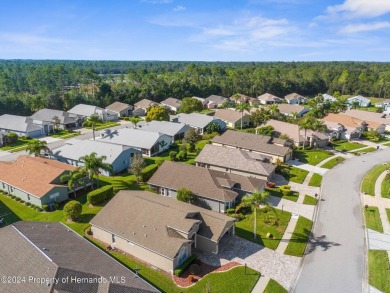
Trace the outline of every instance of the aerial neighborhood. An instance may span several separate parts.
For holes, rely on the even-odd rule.
[[[47,276],[55,280],[69,273],[75,277],[108,278],[119,275],[128,279],[126,283],[112,282],[95,287],[86,283],[83,292],[179,292],[177,288],[204,286],[212,291],[217,281],[209,276],[223,276],[250,290],[240,292],[260,292],[273,285],[282,290],[265,292],[286,292],[295,286],[302,260],[312,250],[312,230],[321,201],[321,192],[327,182],[327,176],[357,158],[365,158],[390,146],[390,120],[388,116],[388,100],[381,102],[362,96],[342,95],[338,92],[304,96],[297,93],[284,93],[283,98],[266,91],[253,97],[239,93],[226,97],[214,94],[202,97],[168,97],[158,100],[145,98],[130,104],[117,100],[97,105],[81,103],[58,109],[40,108],[27,117],[6,113],[0,116],[0,245],[0,262],[13,262],[9,255],[17,253],[19,263],[26,265],[21,272],[26,276],[39,276],[47,266]],[[52,281],[44,284],[5,285],[0,292],[73,292],[69,283]],[[20,266],[5,266],[7,275],[19,273]],[[381,168],[381,180],[388,180],[386,168]],[[369,196],[371,190],[364,190],[361,196]],[[381,192],[388,198],[388,189]],[[70,243],[65,249],[61,243]]]

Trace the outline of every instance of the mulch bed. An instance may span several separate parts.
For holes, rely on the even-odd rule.
[[[191,275],[193,276],[192,281],[187,277],[190,275],[189,268],[187,268],[183,274],[179,277],[174,275],[172,276],[175,283],[177,285],[184,288],[193,285],[200,280],[205,276],[210,273],[215,272],[221,272],[226,271],[234,267],[242,265],[240,263],[236,262],[230,262],[226,264],[219,267],[209,265],[197,259],[194,263],[198,264],[200,268],[200,273],[197,275]]]

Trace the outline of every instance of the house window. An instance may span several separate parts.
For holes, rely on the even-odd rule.
[[[160,194],[163,196],[165,196],[165,189],[164,188],[160,188]]]

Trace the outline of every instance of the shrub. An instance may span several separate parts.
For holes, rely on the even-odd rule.
[[[87,199],[90,204],[95,205],[101,204],[113,196],[113,186],[111,185],[107,185],[98,189],[91,191],[87,194]]]
[[[233,214],[230,216],[238,220],[239,221],[243,220],[244,218],[245,220],[245,216],[241,213],[237,213],[239,214]]]
[[[42,208],[38,207],[36,207],[36,210],[40,212],[44,211],[43,210]]]
[[[266,238],[272,239],[273,238],[273,234],[272,234],[268,232],[266,235]]]
[[[227,214],[231,214],[235,213],[235,209],[233,208],[229,208],[226,210]]]
[[[55,210],[58,210],[60,205],[59,204],[58,202],[54,202],[54,204],[53,205]]]
[[[49,206],[47,204],[43,204],[45,205],[42,205],[42,209],[45,211],[49,211]]]
[[[13,199],[16,199],[16,196],[12,195],[9,196]]]
[[[178,276],[180,277],[181,275],[190,264],[196,259],[196,255],[193,255],[190,257],[177,268],[174,271],[174,275]]]
[[[21,201],[21,199],[17,197],[14,199],[19,202]]]
[[[163,159],[157,159],[155,162],[158,167],[162,165],[164,161]]]
[[[176,159],[180,161],[183,161],[187,159],[187,152],[182,150],[183,151],[181,151],[176,155]]]
[[[9,132],[7,135],[7,143],[12,144],[17,142],[19,137],[18,136],[17,134],[13,132]]]
[[[279,187],[281,188],[279,189],[284,189],[291,190],[291,186],[289,185],[283,185]]]
[[[74,220],[78,219],[82,211],[82,207],[81,203],[75,200],[72,200],[65,204],[64,208],[64,212],[66,217],[71,219]]]
[[[26,202],[25,204],[26,206],[30,206],[32,204],[30,202]]]
[[[141,174],[143,181],[146,181],[150,179],[157,170],[158,168],[159,167],[155,164],[153,164],[148,166],[142,170]]]
[[[212,139],[219,134],[217,133],[219,132],[214,132],[210,133],[207,133],[203,135],[202,139],[204,140],[208,140]]]
[[[21,202],[19,203],[23,203],[22,204],[26,202],[22,199],[18,200]]]
[[[170,159],[171,161],[175,161],[176,159],[177,152],[175,151],[171,151],[169,154]]]

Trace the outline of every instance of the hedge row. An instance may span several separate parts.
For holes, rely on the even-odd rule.
[[[158,169],[158,165],[154,164],[151,164],[143,169],[141,173],[143,181],[145,182],[149,180],[157,170]]]
[[[111,185],[107,185],[92,191],[87,194],[87,198],[89,203],[93,205],[95,205],[100,204],[106,201],[112,197],[114,193],[113,190],[113,186]]]

